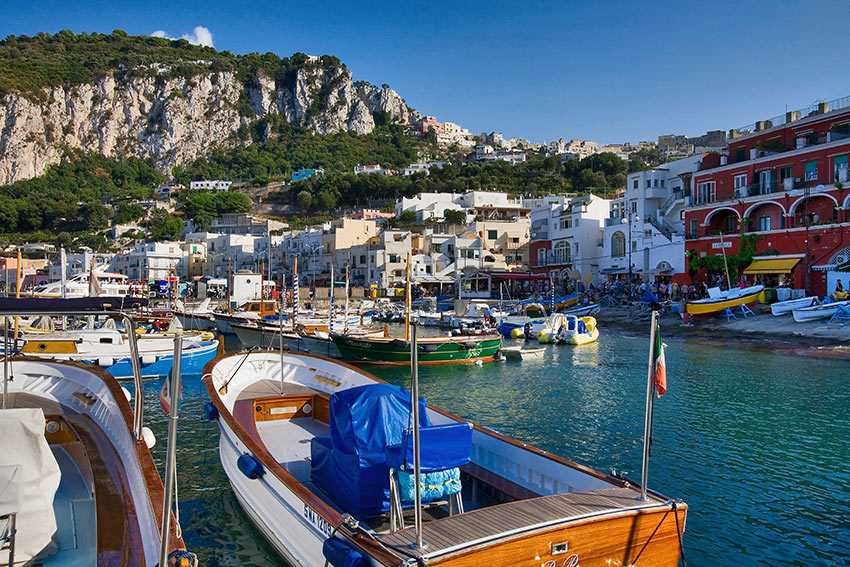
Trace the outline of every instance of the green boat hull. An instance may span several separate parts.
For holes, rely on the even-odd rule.
[[[492,360],[501,347],[501,338],[497,336],[489,336],[484,339],[469,337],[464,339],[437,343],[423,342],[419,344],[419,364],[470,363],[479,360]],[[332,337],[344,360],[364,363],[401,365],[410,363],[410,344],[400,339],[391,341],[362,339],[335,335]]]

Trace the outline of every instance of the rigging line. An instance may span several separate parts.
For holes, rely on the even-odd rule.
[[[672,508],[675,516],[677,531],[679,546],[682,567],[687,567],[687,564],[685,558],[683,543],[683,533],[680,524],[678,516],[677,501],[673,499],[672,504]]]

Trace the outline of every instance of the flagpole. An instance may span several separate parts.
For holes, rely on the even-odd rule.
[[[655,348],[657,329],[657,311],[653,310],[651,317],[651,326],[649,356],[646,399],[645,422],[641,484],[641,493],[640,500],[644,501],[648,500],[647,493],[648,471],[651,444],[652,416],[655,385],[653,379],[655,367]]]

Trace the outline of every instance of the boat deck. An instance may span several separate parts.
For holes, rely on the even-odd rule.
[[[610,488],[583,492],[559,494],[526,500],[521,500],[470,511],[463,514],[423,523],[423,539],[428,545],[423,549],[414,549],[415,533],[412,527],[379,536],[381,543],[408,557],[437,554],[461,547],[468,547],[503,537],[507,533],[518,534],[581,519],[637,509],[662,506],[667,501],[650,496],[650,502],[642,502],[637,499],[639,492],[629,488]]]

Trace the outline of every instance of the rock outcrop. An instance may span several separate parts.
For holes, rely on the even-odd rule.
[[[375,115],[389,116],[392,122],[407,125],[419,119],[418,113],[408,108],[402,98],[392,90],[363,83],[353,84],[349,70],[342,66],[308,65],[296,71],[293,84],[285,86],[260,73],[241,82],[232,72],[205,73],[187,77],[152,76],[143,74],[124,79],[111,75],[101,77],[91,84],[45,89],[41,97],[27,97],[13,92],[0,99],[0,185],[41,175],[50,164],[58,163],[68,148],[118,157],[134,156],[152,160],[162,172],[205,155],[214,147],[231,147],[252,142],[246,135],[247,128],[262,118],[278,115],[290,123],[320,133],[348,131],[364,134],[375,129]]]

